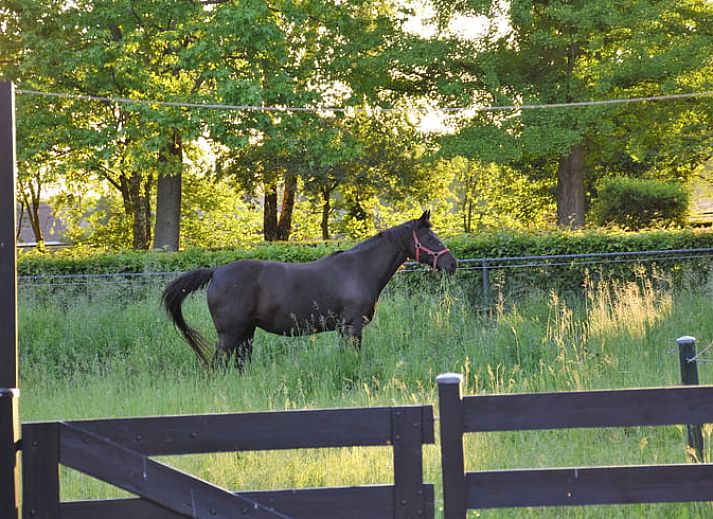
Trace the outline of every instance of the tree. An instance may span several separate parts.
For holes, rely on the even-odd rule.
[[[438,160],[433,166],[438,176],[449,180],[449,191],[454,200],[455,209],[461,220],[460,230],[467,233],[476,232],[487,228],[512,227],[542,223],[542,215],[548,213],[546,189],[542,182],[534,183],[524,174],[513,168],[498,165],[494,163],[483,164],[461,157],[456,157],[449,160]]]
[[[19,98],[16,103],[18,127],[17,136],[22,145],[18,146],[18,171],[17,200],[19,204],[21,219],[26,213],[38,247],[42,248],[44,241],[39,213],[40,203],[44,188],[58,177],[56,169],[66,151],[56,139],[54,134],[66,123],[66,117],[61,100],[48,101],[40,99],[25,99]],[[23,53],[22,25],[21,20],[11,5],[2,5],[0,9],[0,18],[2,22],[0,33],[0,79],[12,81],[16,79],[15,68]],[[31,124],[21,124],[28,120]],[[22,226],[18,226],[18,235]]]
[[[44,239],[39,211],[48,186],[53,186],[65,173],[65,165],[72,150],[64,142],[63,136],[68,122],[68,116],[64,108],[66,104],[61,100],[55,99],[29,98],[20,96],[16,105],[16,120],[25,122],[18,126],[17,139],[21,144],[18,148],[18,164],[17,195],[22,214],[27,214],[38,248],[43,248]]]
[[[155,247],[177,248],[183,177],[200,136],[207,136],[225,160],[221,170],[235,172],[245,187],[263,197],[265,238],[282,239],[289,237],[297,189],[307,180],[325,175],[343,182],[360,182],[351,188],[353,207],[358,210],[360,192],[381,171],[370,163],[380,152],[347,168],[336,164],[354,158],[352,144],[338,148],[339,161],[317,163],[314,159],[321,137],[309,133],[320,129],[327,113],[274,112],[273,107],[317,107],[334,105],[366,107],[393,103],[395,90],[385,52],[400,38],[403,13],[388,0],[334,4],[321,0],[295,1],[189,2],[78,0],[69,3],[52,0],[9,0],[4,7],[18,31],[13,31],[6,48],[15,48],[9,74],[22,88],[65,92],[108,99],[90,101],[66,100],[67,130],[62,142],[71,152],[64,161],[65,181],[83,182],[90,176],[102,179],[117,190],[132,228],[132,245],[136,248],[149,248],[153,234]],[[143,100],[208,102],[252,106],[255,110],[229,111],[199,110],[120,102],[116,98]],[[325,180],[320,193],[325,202],[322,230],[329,236],[328,218],[333,187]],[[28,130],[40,127],[25,120]]]
[[[231,176],[252,196],[257,196],[261,192],[263,199],[263,236],[266,241],[283,241],[289,239],[293,209],[296,195],[299,157],[290,154],[283,137],[267,135],[254,144],[229,151],[229,158],[222,159],[227,163],[222,169],[224,173]],[[280,189],[282,192],[281,203],[277,204]]]
[[[95,96],[161,100],[171,96],[184,99],[199,92],[201,83],[191,59],[192,46],[200,34],[196,29],[207,15],[204,6],[190,2],[168,4],[156,1],[137,3],[126,0],[117,2],[81,0],[69,3],[49,0],[8,1],[6,8],[21,29],[23,48],[6,72],[23,88],[55,91]],[[73,151],[66,162],[67,170],[90,171],[111,184],[121,193],[126,214],[132,221],[134,248],[148,248],[151,242],[152,228],[152,200],[157,177],[160,182],[159,192],[170,196],[159,196],[158,205],[159,246],[177,247],[180,200],[180,181],[186,142],[191,142],[201,131],[201,123],[180,111],[108,101],[75,101],[64,104],[71,114],[62,143]],[[40,115],[19,123],[36,130]]]
[[[501,105],[563,103],[622,97],[663,94],[688,90],[692,85],[690,79],[710,69],[713,47],[712,28],[713,8],[709,3],[690,1],[664,2],[645,0],[630,2],[547,2],[520,0],[504,4],[487,1],[455,2],[440,0],[436,2],[443,23],[455,14],[505,17],[510,25],[505,31],[494,29],[469,46],[476,57],[468,62],[452,59],[448,65],[455,77],[461,77],[461,87],[476,92],[468,99],[473,104]],[[541,161],[544,167],[556,171],[557,223],[562,226],[578,228],[583,226],[586,200],[585,181],[603,141],[615,137],[615,122],[626,115],[646,111],[649,115],[657,112],[632,106],[573,108],[555,110],[526,110],[511,112],[482,112],[463,124],[458,135],[444,139],[444,145],[469,156],[506,163]],[[636,136],[645,134],[651,127],[651,117],[645,117],[630,128]],[[661,123],[670,114],[650,115]],[[710,86],[709,79],[698,82],[697,87]],[[494,151],[502,151],[502,156],[494,158]],[[683,114],[679,112],[675,119],[680,121]]]
[[[361,147],[348,125],[348,118],[343,115],[336,114],[332,117],[322,117],[314,121],[315,126],[305,137],[303,142],[305,162],[305,170],[304,181],[306,193],[321,207],[320,214],[320,227],[322,239],[326,240],[330,239],[330,220],[333,210],[333,197],[336,190],[348,180],[349,165],[358,159],[361,153]]]
[[[427,188],[428,170],[418,167],[422,156],[423,138],[405,118],[388,114],[357,112],[348,115],[339,114],[329,117],[321,117],[308,127],[302,145],[306,164],[303,178],[307,195],[321,204],[321,221],[322,239],[330,239],[329,218],[334,207],[335,197],[338,193],[348,217],[358,221],[365,221],[370,215],[364,204],[365,200],[381,197],[386,200],[398,200],[410,196],[421,196]]]
[[[371,2],[360,1],[341,4],[313,0],[306,2],[255,3],[248,9],[238,9],[228,4],[217,5],[214,14],[213,34],[216,44],[206,50],[204,61],[220,64],[222,75],[216,85],[223,103],[277,107],[327,107],[331,105],[368,106],[378,102],[388,76],[378,72],[387,66],[380,58],[397,28],[397,16],[387,1]],[[323,114],[285,111],[254,111],[227,115],[211,129],[214,139],[226,147],[222,169],[236,177],[247,190],[263,197],[264,233],[267,240],[286,239],[290,236],[291,216],[300,179],[323,199],[322,236],[329,236],[328,221],[332,193],[346,173],[341,162],[353,152],[353,146],[339,136],[339,121],[348,119],[342,113],[331,119],[326,109]],[[248,23],[252,31],[259,27],[259,37],[246,38],[234,28]],[[325,129],[329,134],[319,136],[315,133]],[[251,89],[242,88],[250,81]]]

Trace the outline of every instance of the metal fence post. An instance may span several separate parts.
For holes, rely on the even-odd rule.
[[[15,188],[16,182],[15,157],[14,85],[9,82],[0,82],[0,318],[2,322],[0,329],[0,516],[4,519],[14,519],[18,517],[20,505],[19,488],[19,443],[20,433],[18,396],[17,309],[17,288],[15,231],[16,219]]]
[[[696,338],[689,336],[681,336],[677,341],[679,352],[679,360],[682,385],[698,385],[699,381],[696,357]],[[688,448],[695,450],[695,455],[689,454],[692,460],[700,463],[704,462],[703,453],[703,440],[701,424],[687,424],[688,442]]]
[[[441,444],[442,474],[445,519],[464,519],[466,515],[466,495],[463,441],[463,417],[461,388],[463,379],[461,374],[448,373],[439,375],[436,379],[438,385]]]
[[[490,289],[489,278],[488,263],[486,259],[481,259],[482,269],[482,279],[483,301],[483,317],[488,318],[490,314]]]

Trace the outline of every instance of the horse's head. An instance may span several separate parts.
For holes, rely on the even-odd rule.
[[[413,242],[411,255],[417,262],[429,265],[435,270],[439,269],[444,271],[449,274],[455,274],[457,267],[457,261],[450,251],[444,245],[433,231],[430,221],[430,210],[424,212],[420,218],[416,221],[412,231]]]

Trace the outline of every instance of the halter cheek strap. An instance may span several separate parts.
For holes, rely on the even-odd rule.
[[[423,245],[418,238],[415,230],[412,230],[414,240],[415,250],[415,256],[416,262],[420,262],[420,252],[422,251],[433,256],[433,263],[432,268],[436,271],[439,257],[444,254],[450,251],[448,248],[444,248],[443,250],[436,252]]]

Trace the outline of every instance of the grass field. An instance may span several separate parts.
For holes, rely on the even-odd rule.
[[[21,417],[23,421],[109,417],[421,403],[437,404],[435,378],[441,371],[465,374],[465,393],[531,392],[675,385],[679,379],[675,340],[679,335],[696,335],[701,350],[713,341],[713,310],[710,304],[712,286],[673,289],[661,280],[591,286],[581,298],[542,291],[524,292],[512,300],[501,300],[490,319],[483,319],[471,305],[456,279],[431,291],[388,290],[380,302],[374,322],[367,329],[360,353],[340,344],[334,333],[302,338],[285,338],[258,333],[253,362],[242,375],[232,370],[207,375],[159,307],[160,286],[140,288],[99,283],[86,288],[23,288],[20,293]],[[467,435],[466,466],[473,469],[685,462],[685,427],[664,427],[506,433]],[[250,489],[389,483],[391,479],[391,451],[379,447],[267,453],[246,453],[172,457],[163,460],[218,484],[237,490]],[[475,517],[711,517],[713,509],[709,504],[645,505],[471,512]],[[119,491],[66,469],[62,475],[62,499],[123,496]],[[209,336],[214,337],[203,294],[198,294],[185,304],[188,320]],[[437,509],[441,506],[440,457],[437,446],[425,447],[425,479],[436,484]],[[701,382],[713,383],[710,364],[700,364]]]

